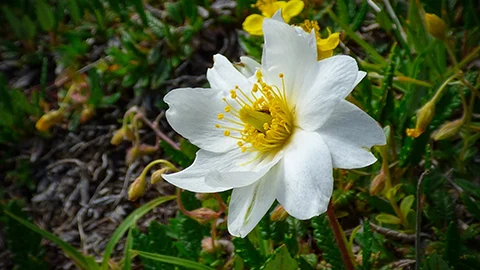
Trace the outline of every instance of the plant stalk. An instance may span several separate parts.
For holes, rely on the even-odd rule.
[[[346,246],[343,235],[342,234],[342,229],[335,216],[332,200],[330,200],[328,206],[326,213],[328,217],[329,221],[329,223],[332,229],[337,243],[341,253],[344,264],[347,270],[355,270],[355,268],[352,261]]]

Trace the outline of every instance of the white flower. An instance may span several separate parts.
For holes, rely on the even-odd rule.
[[[318,62],[314,32],[307,35],[280,21],[265,19],[263,27],[265,41],[262,65],[248,58],[242,58],[242,72],[238,71],[223,55],[214,55],[214,66],[206,72],[211,89],[189,88],[175,89],[166,95],[164,100],[170,107],[166,114],[167,120],[175,130],[200,148],[193,164],[181,172],[164,175],[165,180],[181,188],[195,192],[218,192],[233,189],[229,206],[228,229],[232,235],[245,237],[266,213],[276,199],[291,216],[300,219],[309,219],[325,212],[333,190],[332,168],[358,168],[367,166],[377,161],[370,151],[371,146],[385,144],[384,133],[375,120],[345,99],[367,73],[358,70],[355,60],[348,56],[334,56]]]

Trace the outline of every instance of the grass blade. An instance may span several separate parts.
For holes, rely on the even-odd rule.
[[[8,211],[4,211],[4,213],[13,219],[35,232],[39,234],[43,237],[53,242],[59,246],[63,251],[67,255],[72,259],[79,268],[84,269],[92,269],[90,270],[98,269],[98,265],[94,262],[93,258],[85,256],[81,253],[75,248],[69,244],[53,234],[47,231],[43,230],[34,224],[19,217],[13,214]]]
[[[190,269],[207,270],[213,270],[213,268],[207,266],[196,262],[184,259],[171,256],[152,253],[135,250],[131,250],[131,252],[137,254],[142,257],[162,262],[180,266],[185,267]]]

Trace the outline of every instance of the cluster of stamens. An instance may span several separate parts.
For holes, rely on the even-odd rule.
[[[217,124],[216,127],[223,129],[224,135],[238,140],[237,144],[243,152],[248,150],[264,152],[276,151],[283,146],[290,136],[293,128],[293,117],[290,109],[287,103],[283,74],[278,74],[282,82],[282,87],[281,91],[277,86],[272,86],[265,83],[261,72],[258,70],[256,74],[257,80],[250,91],[246,93],[237,86],[229,92],[231,97],[222,99],[227,105],[222,113],[218,113],[218,119],[228,122],[230,124],[224,125]]]

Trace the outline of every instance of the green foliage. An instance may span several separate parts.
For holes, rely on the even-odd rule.
[[[235,247],[235,252],[238,256],[242,258],[245,263],[246,266],[250,269],[259,269],[261,265],[262,265],[264,260],[261,255],[259,251],[254,247],[252,243],[249,239],[248,237],[244,238],[235,238],[233,239],[233,243]]]
[[[374,239],[373,233],[372,233],[370,224],[368,220],[364,220],[363,227],[363,239],[362,260],[362,269],[371,269],[371,265],[372,265],[371,261],[372,247]]]
[[[285,246],[281,246],[276,250],[275,251],[271,258],[267,259],[265,263],[260,269],[265,270],[276,270],[280,269],[285,270],[294,270],[298,269],[298,264],[296,260],[291,257],[289,252]]]
[[[322,253],[322,257],[332,266],[332,269],[345,269],[340,252],[337,245],[331,229],[329,223],[327,216],[325,214],[318,217],[313,218],[311,221],[313,229],[314,229],[313,234],[315,240]]]
[[[171,237],[167,236],[168,227],[157,222],[153,220],[150,224],[148,228],[148,234],[142,234],[139,230],[135,229],[133,231],[133,235],[134,239],[133,243],[133,249],[156,254],[168,255],[173,256],[177,255],[174,247],[173,242]],[[164,263],[144,257],[141,257],[142,264],[145,269],[152,270],[159,270],[163,269],[167,270],[174,269],[174,266],[170,264]]]
[[[28,126],[28,117],[36,115],[40,112],[36,104],[32,104],[21,90],[15,89],[10,89],[7,85],[6,79],[0,73],[0,115],[3,115],[0,118],[0,144],[17,141],[28,134],[28,132],[32,130]]]
[[[0,215],[0,220],[3,225],[6,238],[7,248],[12,254],[13,262],[18,269],[48,269],[48,266],[44,259],[45,251],[41,244],[42,237],[38,234],[24,226],[19,226],[18,222],[13,218],[7,215]],[[0,206],[4,210],[24,220],[28,220],[29,218],[26,212],[22,211],[23,203],[15,200],[11,200],[6,205]]]

